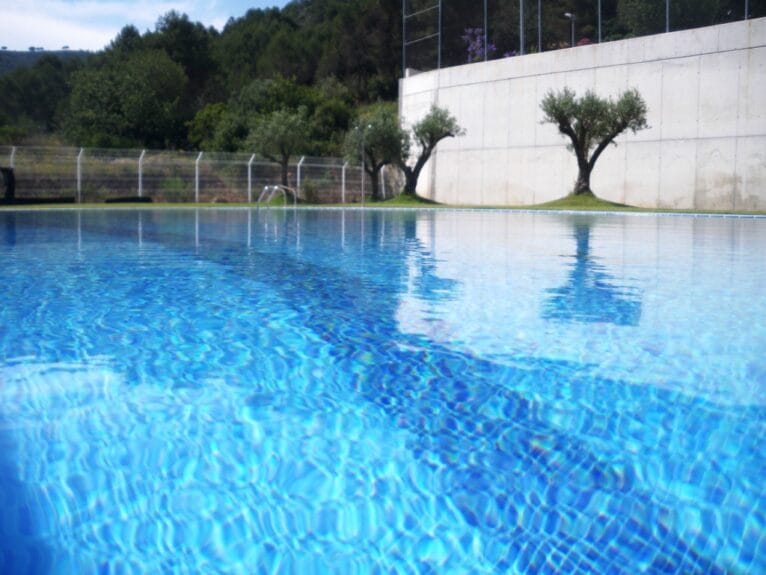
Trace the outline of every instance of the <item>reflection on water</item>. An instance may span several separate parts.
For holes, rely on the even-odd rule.
[[[13,213],[2,213],[0,216],[0,226],[3,230],[4,246],[12,247],[16,245],[17,238],[16,229],[16,215]]]
[[[560,287],[546,290],[549,296],[545,302],[542,314],[543,319],[581,322],[608,323],[624,326],[637,326],[641,315],[641,302],[635,290],[617,285],[615,278],[607,273],[605,266],[598,263],[598,258],[590,252],[591,222],[580,220],[574,223],[574,237],[576,241],[576,254],[566,257],[573,260],[569,265],[569,272],[566,283]]]
[[[433,253],[417,235],[417,216],[410,213],[403,223],[403,228],[405,244],[405,253],[411,268],[410,272],[412,277],[414,292],[420,299],[427,301],[445,301],[451,299],[459,285],[459,281],[438,275],[437,261]]]
[[[721,221],[688,232],[689,222],[634,218],[570,219],[489,212],[181,211],[20,215],[14,229],[18,244],[5,252],[0,297],[13,303],[0,309],[0,491],[0,561],[18,561],[10,572],[43,572],[62,558],[78,562],[69,572],[190,573],[239,564],[244,572],[434,572],[689,573],[765,572],[757,552],[764,527],[763,432],[766,415],[757,385],[763,374],[764,329],[755,321],[749,330],[732,329],[752,316],[761,317],[765,233],[736,226],[743,239],[739,251],[720,251]],[[40,554],[42,568],[14,568],[34,552]]]

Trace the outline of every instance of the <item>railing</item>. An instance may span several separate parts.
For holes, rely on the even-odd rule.
[[[283,197],[283,203],[286,207],[288,199],[288,193],[293,199],[293,205],[297,205],[297,194],[295,190],[286,186],[278,185],[266,185],[256,201],[259,206],[263,203],[270,204],[277,193],[281,193]]]
[[[78,202],[100,202],[134,198],[149,199],[155,202],[223,202],[253,202],[252,190],[274,185],[281,185],[281,165],[261,160],[254,154],[234,154],[211,152],[188,152],[124,149],[25,147],[0,146],[0,165],[14,167],[16,179],[16,195],[17,199],[72,198]],[[352,165],[340,158],[303,157],[291,159],[288,170],[288,187],[295,188],[299,199],[313,203],[360,203],[369,199],[371,192],[369,177],[363,178],[361,165]],[[400,188],[395,169],[385,171],[381,188],[389,192]]]

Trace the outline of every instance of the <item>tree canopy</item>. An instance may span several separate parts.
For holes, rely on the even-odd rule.
[[[179,113],[181,100],[187,83],[187,79],[180,65],[172,61],[163,50],[143,50],[129,54],[125,59],[111,60],[101,67],[88,67],[77,72],[73,78],[74,86],[69,102],[64,131],[74,144],[86,146],[143,146],[161,148],[177,140],[184,129],[183,120]]]
[[[360,163],[369,175],[372,187],[372,197],[373,201],[381,200],[379,188],[379,175],[384,165],[396,163],[400,157],[407,134],[400,127],[396,108],[394,104],[382,103],[373,106],[361,113],[359,118],[352,128],[347,133],[344,145],[345,156],[352,161]]]
[[[305,152],[309,133],[309,126],[305,108],[301,107],[296,110],[280,109],[256,118],[251,127],[247,141],[248,147],[268,159],[281,165],[281,184],[289,187],[288,164],[290,157],[299,153]]]
[[[556,125],[560,133],[568,137],[570,141],[569,147],[576,155],[578,166],[578,175],[574,188],[574,194],[592,193],[590,186],[590,176],[597,160],[608,145],[613,144],[616,137],[627,130],[634,133],[649,126],[646,120],[647,107],[642,97],[636,89],[627,89],[617,100],[601,98],[590,90],[578,98],[573,90],[566,88],[559,91],[548,91],[540,104],[544,115],[543,123],[552,123]]]

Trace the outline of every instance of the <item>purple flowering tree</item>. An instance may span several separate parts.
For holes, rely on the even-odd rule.
[[[484,32],[483,28],[466,28],[461,38],[465,42],[467,51],[467,63],[483,61],[485,58]],[[486,56],[488,60],[497,49],[496,46],[488,41],[486,48]]]

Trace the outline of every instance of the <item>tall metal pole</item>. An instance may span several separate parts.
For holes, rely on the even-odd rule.
[[[598,4],[597,8],[598,12],[598,43],[602,43],[602,19],[601,4],[601,0],[598,0]]]
[[[77,203],[82,203],[82,177],[81,162],[84,151],[84,148],[80,148],[77,158]]]
[[[665,31],[666,33],[670,31],[670,0],[666,0],[666,29]]]
[[[143,191],[143,162],[145,155],[146,150],[142,150],[138,162],[138,197],[142,197]]]
[[[296,172],[297,170],[297,178],[296,195],[300,194],[301,186],[301,167],[305,160],[305,156],[302,156],[299,162],[298,161]],[[295,200],[295,195],[294,198]]]
[[[745,19],[749,19],[749,4],[748,0],[745,0],[745,10],[744,17]]]
[[[199,203],[199,188],[200,190],[199,181],[199,164],[203,156],[203,152],[200,152],[195,162],[195,203]]]
[[[380,174],[380,182],[382,199],[384,199],[385,201],[386,196],[385,175],[385,165],[381,167]]]
[[[574,28],[576,17],[574,13],[567,12],[563,15],[570,20],[570,47],[574,47],[574,38],[575,40],[574,32]]]
[[[437,69],[441,69],[441,62],[442,40],[442,0],[439,0],[438,7],[438,44],[437,65]]]
[[[365,174],[365,167],[366,163],[365,150],[365,143],[366,131],[363,127],[362,136],[362,150],[361,183],[361,204],[364,205],[364,196]]]
[[[402,0],[402,77],[404,78],[406,75],[406,0]]]
[[[342,165],[341,184],[341,202],[345,205],[346,197],[346,170],[349,162],[347,161]]]
[[[484,29],[483,27],[484,35],[484,61],[486,62],[488,58],[488,33],[487,26],[488,22],[487,13],[487,0],[484,0],[483,5],[483,13]]]
[[[570,46],[574,48],[574,43],[575,23],[575,19],[574,14],[571,20],[571,26],[570,28],[571,34]]]
[[[538,53],[542,53],[542,0],[538,0],[537,5],[538,42]]]
[[[520,55],[524,55],[524,0],[519,0],[519,12],[520,16],[519,29],[519,40],[520,44],[519,51]]]
[[[249,160],[247,165],[248,185],[247,199],[248,203],[252,203],[252,165],[255,159],[256,155],[252,154]]]

